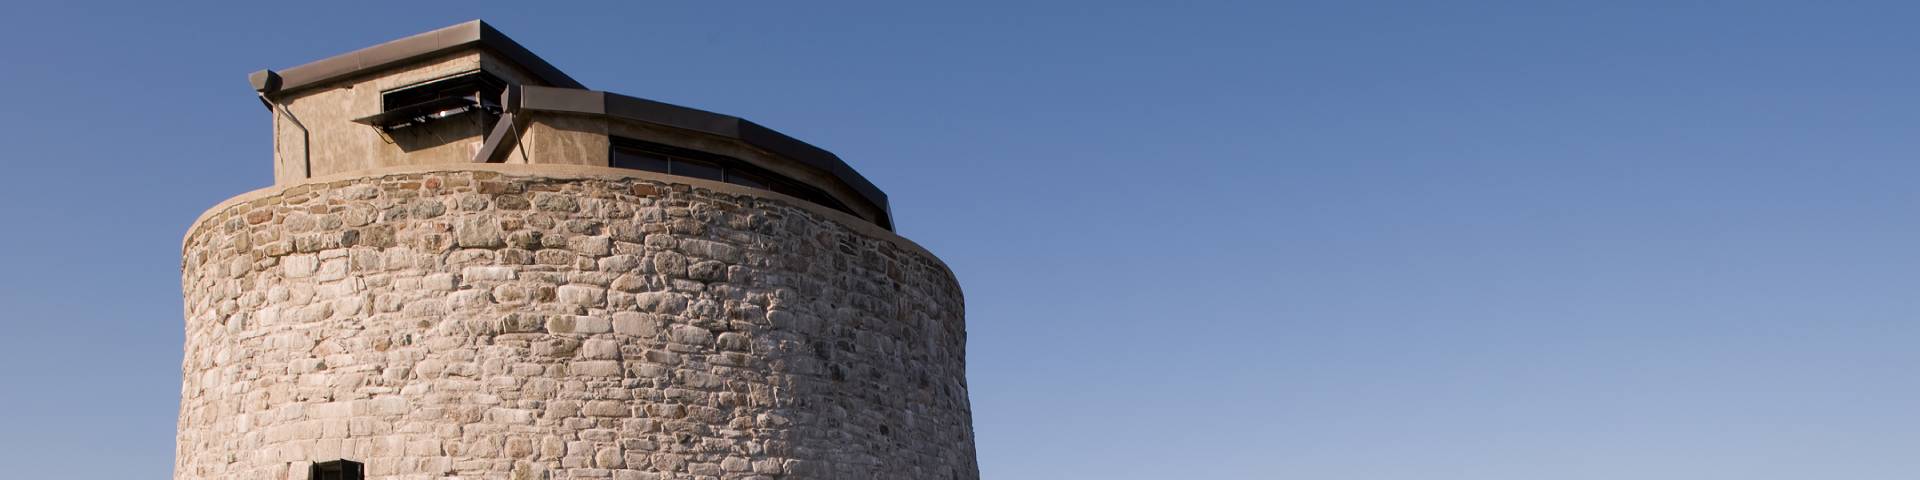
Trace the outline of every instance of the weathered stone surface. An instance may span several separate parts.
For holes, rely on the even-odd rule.
[[[496,248],[505,245],[502,231],[495,217],[486,215],[474,215],[461,218],[456,228],[456,244],[461,247],[470,248]]]
[[[557,288],[558,299],[560,303],[591,307],[598,306],[606,300],[606,293],[605,289],[582,285],[564,285]]]
[[[716,261],[703,261],[694,264],[688,267],[688,275],[691,279],[706,281],[722,281],[726,279],[726,264]]]
[[[660,327],[660,321],[656,316],[635,312],[618,312],[613,315],[612,326],[614,332],[624,335],[651,337],[658,335]]]
[[[828,216],[780,201],[651,180],[565,179],[453,170],[296,186],[300,195],[273,195],[224,208],[190,233],[183,257],[187,334],[175,479],[303,479],[308,462],[347,458],[366,463],[370,479],[489,478],[526,479],[977,479],[964,374],[965,335],[959,286],[940,262],[897,238],[848,227]]]
[[[571,196],[558,193],[540,193],[535,196],[534,204],[540,210],[559,212],[573,212],[578,211],[578,204]]]

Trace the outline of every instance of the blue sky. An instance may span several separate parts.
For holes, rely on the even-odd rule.
[[[483,17],[591,87],[743,116],[837,152],[891,195],[900,232],[942,256],[961,278],[969,305],[969,377],[984,478],[1698,479],[1911,478],[1920,471],[1920,301],[1920,231],[1918,5],[1908,2],[1162,2],[1006,3],[622,2],[564,7],[533,2],[330,2],[325,9],[286,12],[282,4],[32,2],[0,14],[0,137],[8,186],[0,190],[3,334],[0,338],[0,458],[18,477],[162,478],[170,472],[182,336],[177,245],[189,221],[221,199],[270,184],[269,118],[245,85],[248,71],[289,66],[473,18]]]

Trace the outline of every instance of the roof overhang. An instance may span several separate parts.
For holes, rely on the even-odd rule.
[[[886,194],[833,153],[747,120],[733,116],[613,93],[581,89],[528,86],[520,88],[519,109],[523,111],[542,111],[597,116],[650,124],[725,138],[780,156],[827,173],[860,196],[863,201],[877,208],[881,216],[875,222],[891,230],[891,214]]]
[[[422,58],[469,48],[483,48],[494,52],[519,65],[540,81],[552,86],[570,88],[586,87],[483,21],[474,20],[455,25],[387,42],[374,46],[279,71],[261,70],[250,75],[249,80],[256,91],[265,94],[273,94],[304,89],[359,75],[389,68]]]

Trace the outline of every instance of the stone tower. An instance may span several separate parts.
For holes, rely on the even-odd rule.
[[[174,479],[306,480],[312,478],[429,479],[977,479],[965,370],[962,291],[947,267],[932,254],[894,233],[886,195],[833,154],[740,118],[588,89],[486,24],[475,20],[250,79],[273,119],[275,185],[227,200],[203,214],[186,234],[183,250],[186,338]]]

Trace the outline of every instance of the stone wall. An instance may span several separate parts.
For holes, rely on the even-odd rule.
[[[964,368],[963,303],[957,282],[939,260],[909,242],[853,217],[767,192],[697,180],[591,167],[469,165],[396,170],[255,192],[215,208],[190,230],[184,250],[186,341],[175,479],[305,479],[308,463],[343,458],[365,463],[369,479],[612,479],[977,479]]]

